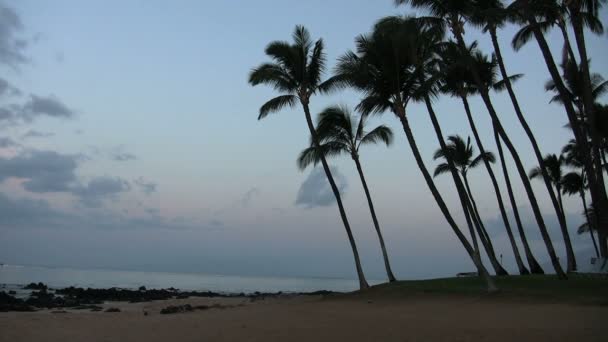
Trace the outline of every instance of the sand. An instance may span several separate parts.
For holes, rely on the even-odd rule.
[[[122,311],[117,313],[70,311],[66,313],[53,313],[46,311],[27,313],[0,313],[0,341],[46,341],[50,342],[89,341],[144,341],[149,342],[198,341],[420,341],[424,342],[441,341],[521,341],[606,341],[605,326],[608,307],[577,304],[554,303],[482,297],[419,295],[405,298],[375,299],[360,297],[334,298],[308,297],[276,298],[252,302],[244,298],[217,299],[195,298],[132,304],[124,303],[105,303],[104,307],[118,307]],[[223,304],[231,307],[226,308],[165,315],[158,312],[167,305],[198,305]]]

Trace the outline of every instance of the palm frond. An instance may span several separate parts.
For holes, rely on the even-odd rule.
[[[388,146],[392,143],[393,138],[393,134],[392,130],[388,127],[384,125],[380,125],[362,137],[358,145],[377,144],[378,142],[382,142]]]
[[[446,163],[442,163],[436,166],[438,167],[435,168],[433,177],[437,177],[439,175],[446,173],[451,172],[450,166]]]
[[[297,102],[297,97],[294,95],[282,95],[272,99],[268,101],[263,105],[261,106],[259,114],[258,120],[265,118],[268,114],[273,113],[279,111],[285,107],[294,107]]]
[[[323,155],[328,158],[342,154],[348,152],[343,144],[332,142],[321,144],[319,149],[313,146],[307,148],[302,151],[299,156],[297,162],[298,167],[302,170],[306,169],[309,165],[317,165],[321,160],[321,156]]]

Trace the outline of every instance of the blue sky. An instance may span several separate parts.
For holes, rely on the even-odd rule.
[[[19,96],[2,95],[0,106],[30,103],[29,121],[0,122],[0,137],[12,140],[13,146],[0,147],[0,211],[6,219],[0,219],[0,262],[241,274],[303,275],[353,277],[354,269],[348,243],[335,206],[295,205],[302,183],[320,173],[299,172],[294,159],[309,140],[301,110],[287,110],[257,122],[257,108],[274,94],[270,88],[248,86],[247,76],[251,68],[266,60],[262,49],[272,40],[288,40],[295,24],[306,25],[314,36],[324,38],[330,67],[341,53],[353,48],[354,36],[367,32],[379,17],[412,12],[393,6],[392,1],[184,1],[69,1],[3,0],[2,7],[14,9],[23,26],[19,29],[0,28],[1,40],[25,42],[17,48],[26,61],[2,60],[0,77],[23,93]],[[395,130],[395,144],[391,148],[371,147],[362,152],[362,160],[397,275],[403,279],[447,275],[472,268],[463,250],[443,220],[424,183],[396,120],[388,113],[369,124],[385,123]],[[542,90],[548,73],[534,41],[517,53],[509,47],[515,28],[509,27],[499,33],[509,72],[526,74],[515,89],[544,153],[556,153],[569,138],[562,107],[548,104],[550,96]],[[380,254],[361,186],[352,161],[345,157],[332,163],[345,182],[345,204],[363,256],[365,270],[372,277],[383,277]],[[484,217],[493,228],[499,252],[504,254],[506,266],[514,271],[512,258],[485,171],[477,169],[473,186]],[[503,122],[519,149],[527,169],[534,166],[531,149],[505,95],[493,95]],[[428,168],[435,166],[431,156],[438,146],[425,109],[413,104],[409,116]],[[470,135],[460,102],[443,97],[435,103],[445,134]],[[587,37],[593,69],[601,74],[608,70],[606,37]],[[331,104],[357,105],[358,94],[347,91],[329,96],[312,98],[313,112]],[[476,98],[471,103],[487,146],[495,151],[487,113]],[[436,180],[457,219],[464,226],[449,177]],[[580,223],[578,199],[568,199],[571,234]],[[554,222],[545,189],[535,184],[547,221]],[[482,49],[489,51],[489,39],[469,27],[467,41],[478,40]],[[547,35],[556,56],[560,56],[561,40],[557,33]],[[66,185],[61,189],[37,189],[35,181]],[[66,177],[60,180],[37,171],[47,167]],[[576,249],[590,248],[586,237],[575,237]],[[547,256],[539,241],[534,241],[535,251],[541,261]],[[524,213],[530,213],[518,180],[517,187]],[[48,106],[36,115],[34,104]],[[537,232],[530,217],[530,235]]]

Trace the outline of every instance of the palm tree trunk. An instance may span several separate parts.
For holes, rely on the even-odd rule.
[[[589,121],[589,128],[591,140],[591,153],[590,155],[596,171],[593,175],[588,175],[590,189],[598,223],[598,234],[601,248],[604,258],[608,258],[606,242],[608,235],[608,197],[605,186],[601,161],[601,138],[599,133],[593,97],[590,77],[589,62],[587,55],[584,33],[583,21],[579,10],[571,11],[573,28],[580,57],[580,66],[582,70],[583,78],[583,100],[586,114]]]
[[[353,160],[354,160],[365,192],[373,222],[378,236],[381,247],[384,262],[389,282],[395,282],[396,280],[391,268],[387,251],[383,237],[380,228],[376,215],[373,203],[371,197],[361,165],[359,159],[357,155],[353,155]]]
[[[479,232],[480,238],[492,265],[495,270],[496,274],[500,276],[507,275],[509,274],[500,263],[496,257],[495,251],[491,242],[491,239],[484,225],[479,213],[477,205],[475,201],[467,179],[466,175],[463,175],[464,182],[466,189],[466,191],[472,207],[473,216],[478,223],[476,226]]]
[[[597,257],[600,258],[600,254],[593,232],[594,225],[591,220],[589,214],[584,191],[581,191],[580,194],[583,205],[584,210],[586,219],[587,221],[588,227],[593,244],[596,254]]]
[[[537,160],[539,164],[543,180],[545,184],[558,219],[567,250],[567,271],[571,272],[576,270],[576,262],[567,229],[567,224],[559,203],[555,195],[551,181],[546,169],[542,153],[534,135],[522,111],[513,89],[505,66],[497,36],[496,30],[492,29],[490,33],[492,40],[500,71],[504,81],[510,98],[520,123],[524,129],[531,143]]]
[[[572,61],[578,65],[574,52],[572,48],[565,23],[564,23],[562,19],[558,25],[558,26],[562,34],[564,40],[565,48],[566,46],[568,56],[570,59]]]
[[[592,158],[592,149],[589,145],[586,137],[583,132],[582,128],[578,121],[575,110],[569,101],[563,101],[564,106],[577,143],[583,151],[582,155],[585,168],[588,178],[589,186],[592,200],[597,211],[598,230],[600,249],[603,257],[608,257],[608,246],[606,243],[606,238],[608,231],[608,198],[604,186],[599,183],[598,176],[595,170]],[[567,90],[564,85],[548,45],[542,33],[538,27],[538,23],[533,15],[529,14],[526,18],[533,27],[533,32],[544,58],[549,71],[559,93],[562,98],[567,98]],[[526,9],[529,13],[533,13]],[[583,59],[580,64],[583,64]],[[586,59],[586,53],[584,55]]]
[[[499,186],[497,180],[490,164],[485,158],[483,161],[492,183],[499,207],[500,212],[511,244],[520,275],[525,275],[530,273],[528,269],[525,266],[523,262],[507,215]],[[467,117],[480,153],[485,154],[485,150],[477,130],[466,96],[461,97]]]
[[[478,253],[473,248],[454,220],[448,209],[446,204],[438,190],[429,172],[425,165],[418,148],[406,115],[405,109],[403,105],[395,105],[394,111],[401,123],[410,147],[419,168],[422,173],[426,183],[446,220],[467,252],[478,271],[478,273],[485,281],[489,292],[496,292],[498,289],[494,281],[484,266]]]
[[[483,228],[481,221],[476,214],[476,207],[470,202],[468,193],[463,185],[452,159],[446,156],[446,160],[450,168],[464,211],[470,213],[474,225],[486,252],[497,275],[508,275],[508,274],[496,259],[493,249],[489,240],[486,236],[485,228]],[[425,95],[425,103],[435,131],[439,143],[442,150],[446,151],[447,149],[440,126],[433,108],[429,97]]]
[[[355,264],[359,282],[360,290],[370,288],[366,280],[361,264],[356,244],[346,215],[338,188],[335,182],[325,157],[323,153],[319,153],[322,165],[335,197],[338,205],[341,218],[345,227],[355,260]],[[320,142],[315,130],[307,101],[302,101],[302,105],[304,109],[306,119],[315,148],[320,149]]]
[[[521,220],[517,204],[512,187],[508,170],[498,131],[494,128],[494,135],[497,148],[501,162],[502,169],[509,197],[516,223],[524,249],[525,255],[532,274],[544,274],[544,271],[534,256],[529,245]]]
[[[526,171],[515,147],[506,133],[493,106],[487,90],[483,84],[476,69],[469,56],[467,60],[477,87],[492,119],[493,123],[496,127],[501,138],[507,146],[515,162],[518,172],[523,183],[544,241],[556,272],[560,279],[568,279],[560,264],[549,235],[536,198],[529,180]],[[462,35],[458,33],[456,38],[461,51],[466,54],[467,48]],[[454,32],[459,32],[458,30]]]

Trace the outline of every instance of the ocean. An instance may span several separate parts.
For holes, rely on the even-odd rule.
[[[149,289],[157,289],[174,287],[181,290],[204,291],[210,291],[226,293],[279,292],[310,292],[322,290],[345,292],[358,290],[358,281],[351,279],[316,278],[272,277],[264,277],[183,273],[128,271],[93,269],[80,269],[36,266],[2,265],[0,269],[0,290],[7,289],[18,289],[27,284],[34,282],[41,282],[52,288],[61,288],[71,286],[89,288],[108,288],[113,287],[135,289],[144,286]],[[370,281],[371,285],[380,281]]]

